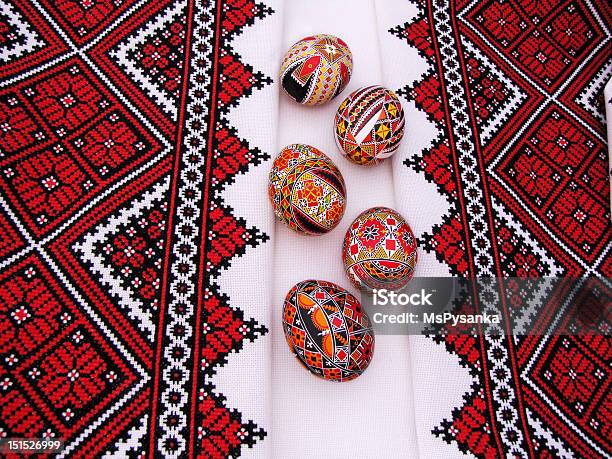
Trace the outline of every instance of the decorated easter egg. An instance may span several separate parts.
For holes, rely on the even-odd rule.
[[[380,86],[370,86],[356,90],[341,103],[337,111],[335,119],[335,137],[337,145],[347,158],[353,162],[360,165],[375,164],[390,156],[396,151],[403,136],[405,122],[403,109],[397,95],[392,91]]]
[[[327,102],[339,94],[345,87],[350,79],[352,71],[352,54],[347,44],[341,39],[332,35],[320,34],[304,38],[293,45],[284,56],[281,67],[280,76],[282,87],[297,102],[308,105],[319,105]]]
[[[306,280],[295,285],[286,296],[283,308],[283,326],[286,339],[291,351],[306,368],[316,375],[330,381],[348,381],[360,376],[370,363],[374,352],[375,339],[370,320],[360,303],[351,293],[339,286],[330,282],[315,280]]]
[[[374,207],[363,212],[355,219],[347,231],[343,244],[342,255],[345,271],[352,282],[357,288],[398,290],[404,287],[413,276],[417,260],[417,249],[416,240],[410,227],[406,221],[398,212],[386,207]]]
[[[314,147],[302,144],[293,144],[284,148],[276,158],[269,176],[268,192],[276,216],[290,228],[298,232],[313,235],[323,234],[331,230],[338,225],[344,213],[346,201],[346,192],[344,180],[339,170],[328,156]]]

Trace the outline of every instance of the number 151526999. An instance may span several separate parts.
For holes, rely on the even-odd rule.
[[[65,443],[60,439],[46,438],[2,438],[0,441],[0,454],[17,453],[39,453],[56,454],[62,452]]]

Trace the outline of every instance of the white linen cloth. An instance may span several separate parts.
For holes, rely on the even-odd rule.
[[[301,106],[282,93],[279,106],[278,149],[289,143],[307,143],[327,153],[341,170],[347,185],[347,209],[341,224],[329,234],[317,238],[300,236],[278,223],[275,230],[274,297],[272,325],[273,352],[272,357],[272,421],[271,436],[274,457],[289,457],[293,454],[308,456],[355,457],[414,457],[417,451],[408,352],[408,339],[404,336],[377,336],[375,356],[369,368],[362,376],[351,382],[335,384],[308,375],[289,352],[282,330],[281,319],[282,299],[295,283],[310,278],[329,280],[349,289],[350,284],[343,271],[341,256],[342,239],[348,225],[363,210],[375,205],[394,206],[391,162],[372,168],[359,167],[344,159],[335,145],[333,124],[335,112],[342,99],[360,86],[380,83],[383,79],[374,1],[366,0],[338,2],[319,1],[294,1],[285,3],[283,46],[285,50],[302,37],[315,33],[329,33],[339,36],[348,43],[354,57],[354,70],[350,83],[342,94],[328,104],[318,107]]]
[[[411,102],[403,101],[407,125],[406,137],[394,159],[370,168],[357,166],[344,159],[335,145],[333,124],[336,108],[343,98],[361,86],[379,84],[397,90],[420,76],[427,68],[414,49],[388,33],[388,29],[411,19],[417,12],[410,2],[362,0],[350,1],[299,0],[283,3],[282,53],[300,38],[316,33],[336,34],[349,44],[354,58],[354,71],[349,85],[337,99],[321,107],[308,107],[297,104],[284,94],[276,79],[275,90],[280,92],[278,118],[276,153],[285,145],[298,142],[312,145],[327,153],[339,167],[347,184],[347,209],[342,223],[329,234],[317,238],[300,236],[277,222],[273,234],[274,256],[271,313],[271,408],[268,440],[272,457],[311,457],[323,455],[334,457],[451,457],[463,456],[458,450],[431,434],[432,429],[457,406],[471,381],[469,376],[445,350],[426,338],[401,336],[378,336],[373,362],[362,376],[349,383],[333,384],[307,374],[290,353],[281,326],[282,301],[288,290],[299,281],[310,278],[329,280],[355,292],[344,273],[340,254],[343,236],[349,224],[361,211],[378,204],[398,209],[407,219],[418,236],[438,221],[444,211],[444,205],[431,185],[401,164],[407,156],[425,147],[435,137],[435,130]],[[434,257],[421,252],[417,275],[444,275],[448,272]]]

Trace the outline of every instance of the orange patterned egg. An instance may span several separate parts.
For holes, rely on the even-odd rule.
[[[313,147],[301,144],[294,144],[284,148],[274,161],[269,177],[268,193],[276,216],[290,228],[298,232],[313,235],[318,235],[328,232],[337,226],[344,214],[346,202],[346,192],[344,180],[336,165],[324,153]]]
[[[330,282],[314,280],[306,280],[295,285],[286,296],[283,309],[283,326],[286,339],[291,351],[302,364],[315,375],[331,381],[348,381],[360,376],[370,363],[374,352],[375,339],[370,320],[360,303],[351,293],[339,286]]]

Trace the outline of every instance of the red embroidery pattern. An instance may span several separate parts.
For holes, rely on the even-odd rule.
[[[610,32],[601,28],[611,14],[606,3],[507,1],[493,0],[479,3],[458,2],[454,9],[438,2],[424,2],[420,15],[413,21],[389,31],[418,49],[432,69],[412,86],[398,91],[417,105],[441,131],[435,145],[420,156],[407,161],[405,165],[425,175],[451,203],[450,213],[421,240],[423,248],[436,254],[458,276],[494,275],[512,277],[611,275],[609,185],[606,164],[605,131],[596,101],[584,95],[603,91],[601,73],[609,72]],[[604,432],[610,432],[611,422],[600,413],[610,413],[611,400],[607,386],[610,339],[603,337],[575,336],[562,337],[530,336],[511,340],[466,336],[435,339],[458,356],[477,381],[463,401],[432,433],[478,457],[503,457],[508,455],[606,457],[611,446]],[[581,298],[578,291],[575,299],[584,309],[585,323],[573,323],[569,330],[606,326],[585,316],[593,298]],[[520,318],[528,308],[528,303],[508,304],[508,314]],[[492,257],[477,254],[481,247],[489,246]]]
[[[229,108],[272,81],[247,65],[229,44],[234,36],[273,11],[249,0],[161,2],[66,1],[17,4],[0,14],[0,47],[7,58],[1,65],[3,84],[0,93],[0,386],[0,436],[63,438],[68,456],[96,456],[111,453],[134,456],[178,452],[203,457],[233,457],[265,436],[263,428],[243,419],[238,407],[230,407],[210,378],[229,356],[267,331],[266,327],[243,315],[221,291],[213,279],[247,249],[268,239],[255,228],[251,228],[222,201],[220,190],[268,155],[252,148],[226,120]],[[183,281],[170,288],[173,273],[192,272],[183,260],[201,259],[204,272],[192,271],[203,280],[200,300],[170,302],[190,288]],[[162,438],[162,431],[178,425],[173,405],[181,400],[176,391],[160,392],[175,381],[186,381],[188,403],[179,410],[188,423],[183,431]],[[196,209],[180,205],[207,187],[209,193]],[[209,165],[210,175],[204,178],[187,167],[197,159]],[[205,230],[195,233],[191,219],[205,209]],[[187,356],[186,372],[172,371],[167,359],[181,359]],[[214,102],[200,88],[203,77],[217,88]],[[194,236],[194,246],[204,248],[196,254],[174,236]],[[176,152],[176,145],[205,148],[196,158],[185,150]],[[171,322],[172,314],[186,317],[194,308],[199,312],[180,324]],[[197,47],[204,29],[212,47]],[[203,334],[197,348],[192,338],[195,332]],[[184,347],[168,344],[168,340],[185,343]],[[166,343],[158,351],[158,336]],[[185,68],[187,51],[191,67]]]

